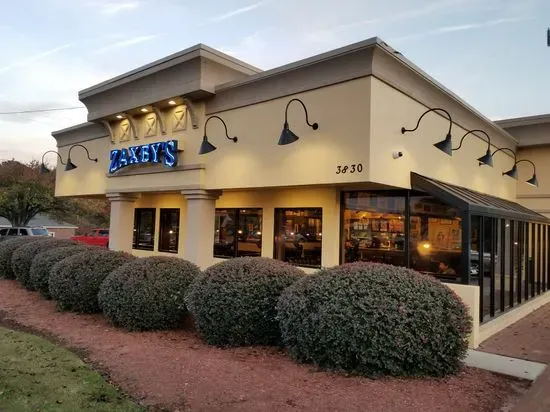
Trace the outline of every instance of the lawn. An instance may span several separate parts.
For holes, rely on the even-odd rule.
[[[92,411],[99,412],[130,412],[146,410],[130,401],[127,397],[105,381],[98,373],[92,370],[71,352],[41,338],[29,334],[18,332],[0,327],[0,411],[21,412],[25,411],[56,412]]]

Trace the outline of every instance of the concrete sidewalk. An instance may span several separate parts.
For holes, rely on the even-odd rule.
[[[493,372],[528,380],[534,381],[543,373],[546,368],[546,364],[495,354],[473,350],[469,350],[464,363],[468,366],[488,370]]]

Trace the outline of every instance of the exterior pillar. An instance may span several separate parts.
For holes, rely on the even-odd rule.
[[[198,265],[201,269],[205,269],[214,263],[213,253],[215,222],[215,203],[221,193],[220,191],[208,191],[200,189],[194,189],[192,190],[185,190],[181,192],[185,197],[187,201],[186,226],[184,244],[184,258]]]
[[[134,221],[134,203],[140,196],[135,194],[109,193],[106,196],[110,202],[111,209],[110,214],[109,248],[116,251],[132,252],[133,233]]]

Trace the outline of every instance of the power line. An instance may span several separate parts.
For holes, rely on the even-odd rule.
[[[9,115],[20,114],[37,113],[46,112],[59,111],[74,110],[81,109],[85,109],[85,107],[81,106],[77,106],[79,107],[74,107],[54,108],[42,109],[30,110],[16,111],[4,112],[0,112],[0,115]]]

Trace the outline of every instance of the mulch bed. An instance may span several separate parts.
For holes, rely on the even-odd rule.
[[[319,372],[309,365],[296,365],[282,350],[258,347],[230,349],[222,349],[206,346],[193,331],[130,333],[113,327],[100,315],[79,315],[57,312],[54,302],[42,300],[37,293],[30,293],[14,281],[0,280],[0,323],[19,327],[48,337],[76,351],[99,370],[108,375],[117,386],[154,410],[184,411],[363,411],[450,411],[457,412],[498,411],[515,403],[527,388],[527,383],[481,370],[466,368],[457,376],[444,379],[397,379],[391,378],[375,380]]]
[[[550,364],[550,304],[546,304],[534,312],[491,337],[480,345],[479,350],[532,361]]]

